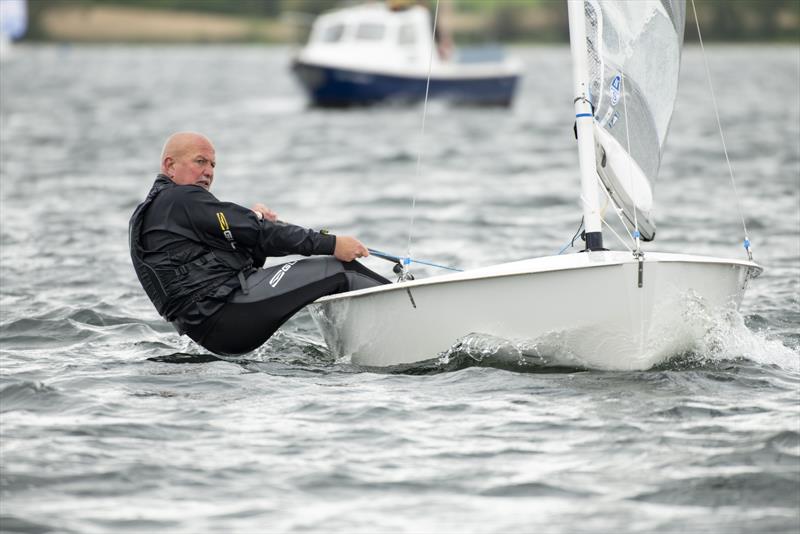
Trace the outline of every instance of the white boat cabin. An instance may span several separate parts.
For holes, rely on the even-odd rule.
[[[320,15],[313,24],[308,43],[300,55],[304,61],[334,67],[361,70],[373,70],[419,74],[427,72],[433,40],[433,23],[430,11],[420,6],[414,6],[394,12],[381,2],[345,8]],[[432,69],[443,62],[438,53],[434,51]]]

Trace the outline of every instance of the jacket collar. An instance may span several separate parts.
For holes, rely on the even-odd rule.
[[[177,185],[167,176],[163,174],[158,174],[154,183],[148,195],[147,200],[151,200],[159,193],[163,190]]]
[[[176,185],[169,177],[163,174],[159,173],[156,178],[154,185],[159,185],[163,186],[173,184],[171,185]]]

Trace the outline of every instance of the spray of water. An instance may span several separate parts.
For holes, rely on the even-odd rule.
[[[700,303],[695,307],[688,307],[684,318],[694,325],[686,332],[702,332],[689,352],[675,355],[672,360],[662,365],[674,370],[687,369],[728,361],[747,360],[764,365],[774,365],[793,372],[800,372],[800,351],[785,346],[778,338],[767,331],[753,331],[747,327],[743,316],[737,310],[727,309],[710,311]],[[476,365],[506,368],[541,368],[550,366],[569,367],[584,367],[583,362],[569,350],[569,337],[559,333],[552,333],[534,341],[515,341],[479,333],[472,333],[458,340],[451,348],[439,356],[438,364],[443,368],[468,359]]]
[[[746,326],[744,317],[738,311],[730,310],[724,313],[703,315],[697,319],[705,322],[706,335],[699,340],[695,355],[709,362],[715,362],[745,359],[766,365],[775,365],[787,370],[800,372],[800,351],[786,346],[773,334],[768,331],[753,331]]]

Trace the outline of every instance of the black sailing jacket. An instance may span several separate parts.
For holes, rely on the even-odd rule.
[[[316,232],[293,225],[259,220],[253,211],[233,203],[219,201],[211,193],[199,186],[174,184],[167,176],[159,174],[145,201],[136,208],[129,225],[129,243],[132,260],[140,282],[159,313],[176,327],[179,333],[186,333],[222,308],[234,290],[240,287],[246,291],[245,277],[256,267],[261,267],[268,256],[332,254],[335,247],[335,236]]]

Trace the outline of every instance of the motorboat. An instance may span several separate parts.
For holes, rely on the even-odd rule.
[[[426,98],[446,100],[458,105],[491,106],[510,106],[520,77],[521,63],[514,58],[506,57],[498,47],[460,51],[451,47],[451,40],[434,31],[436,16],[419,4],[398,10],[382,2],[347,7],[322,14],[313,22],[308,42],[296,55],[292,63],[294,73],[307,92],[313,105],[321,107],[341,107],[369,105],[390,102],[398,103],[419,102]]]

